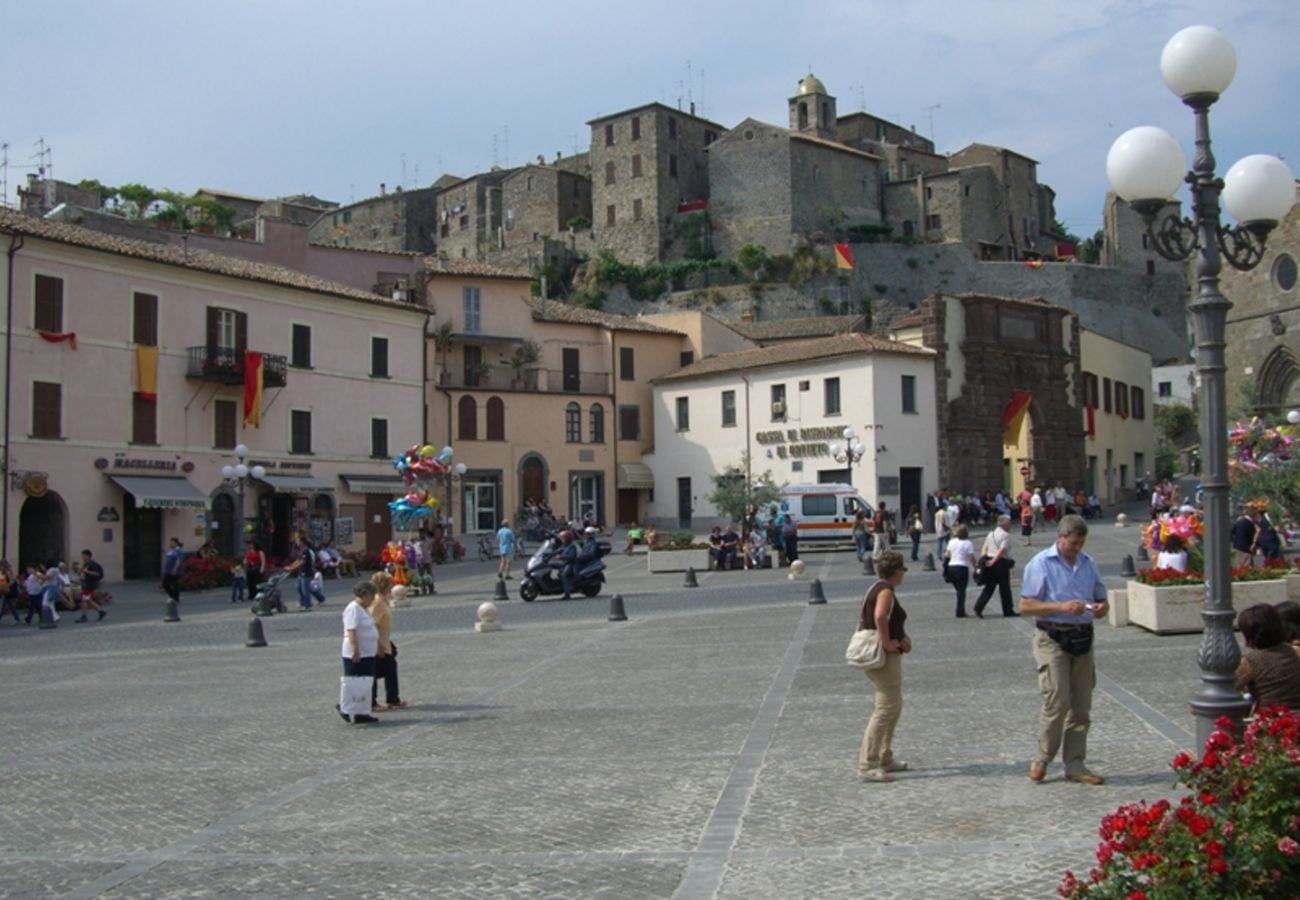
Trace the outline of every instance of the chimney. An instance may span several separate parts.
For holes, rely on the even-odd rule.
[[[694,101],[691,101],[689,105],[689,114],[693,116],[695,115],[695,109],[696,109]]]
[[[544,155],[540,154],[537,157],[537,164],[544,166],[545,162]]]
[[[380,183],[380,196],[386,196],[386,183]]]

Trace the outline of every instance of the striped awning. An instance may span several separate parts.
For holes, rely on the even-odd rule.
[[[173,509],[207,509],[210,499],[184,477],[163,477],[110,475],[111,480],[121,488],[134,497],[136,506],[140,508]]]
[[[406,493],[407,489],[403,481],[399,476],[371,475],[351,475],[345,474],[341,476],[350,492],[364,494],[380,494],[390,496]]]
[[[644,463],[619,463],[617,469],[617,487],[621,489],[654,489],[655,481],[653,473]]]

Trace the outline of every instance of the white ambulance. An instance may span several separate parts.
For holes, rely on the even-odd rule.
[[[869,523],[874,515],[874,508],[861,497],[853,486],[841,483],[787,485],[783,487],[777,505],[779,513],[795,516],[800,542],[853,543],[852,530],[856,514],[860,510],[864,511]]]

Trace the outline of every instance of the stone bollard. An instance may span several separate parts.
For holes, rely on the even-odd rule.
[[[686,571],[685,580],[683,586],[687,588],[694,588],[699,586],[694,568],[689,566]]]
[[[179,614],[179,606],[176,600],[168,598],[165,605],[165,614],[163,620],[165,622],[177,622],[181,621]]]
[[[1144,544],[1140,544],[1137,553],[1137,561],[1149,561],[1150,557],[1147,548]]]
[[[249,621],[247,632],[247,637],[245,646],[251,648],[268,646],[267,645],[261,620],[255,616]]]
[[[502,630],[496,605],[490,601],[486,601],[477,608],[478,620],[475,625],[475,631],[481,633],[493,632]]]
[[[52,629],[57,628],[57,622],[54,617],[55,613],[53,609],[46,608],[42,602],[39,611],[39,622],[38,627],[41,629]]]
[[[875,569],[873,557],[870,555],[865,555],[863,561],[863,567],[862,574],[866,576],[874,576],[877,574]]]
[[[811,605],[823,605],[827,603],[822,584],[819,578],[814,578],[811,585],[808,603]]]
[[[627,621],[627,617],[624,607],[624,601],[621,594],[615,594],[611,599],[608,620],[612,622]]]
[[[1137,573],[1135,567],[1132,555],[1124,555],[1121,572],[1121,577],[1127,578],[1131,578],[1135,577]]]
[[[1127,514],[1120,512],[1116,518],[1115,527],[1122,528],[1128,526],[1128,518]]]
[[[495,584],[493,602],[499,602],[508,601],[509,599],[503,579],[502,580],[499,576]]]
[[[931,572],[936,571],[935,559],[933,553],[927,553],[923,563],[923,571]]]
[[[409,608],[412,604],[410,600],[411,592],[407,586],[399,585],[395,585],[390,592],[390,601],[392,608]]]

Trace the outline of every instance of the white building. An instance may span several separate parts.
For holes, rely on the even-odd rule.
[[[754,478],[768,471],[776,484],[852,482],[872,505],[884,501],[889,509],[907,509],[939,486],[933,350],[859,333],[718,354],[654,380],[654,452],[643,458],[655,475],[656,490],[646,509],[646,518],[663,527],[698,530],[721,522],[718,511],[705,499],[714,491],[713,477],[730,465],[743,465],[747,453]],[[830,449],[849,425],[867,451],[855,466],[833,458]]]
[[[1153,403],[1157,405],[1179,405],[1194,407],[1199,384],[1194,362],[1188,361],[1171,361],[1153,368],[1151,388]]]

